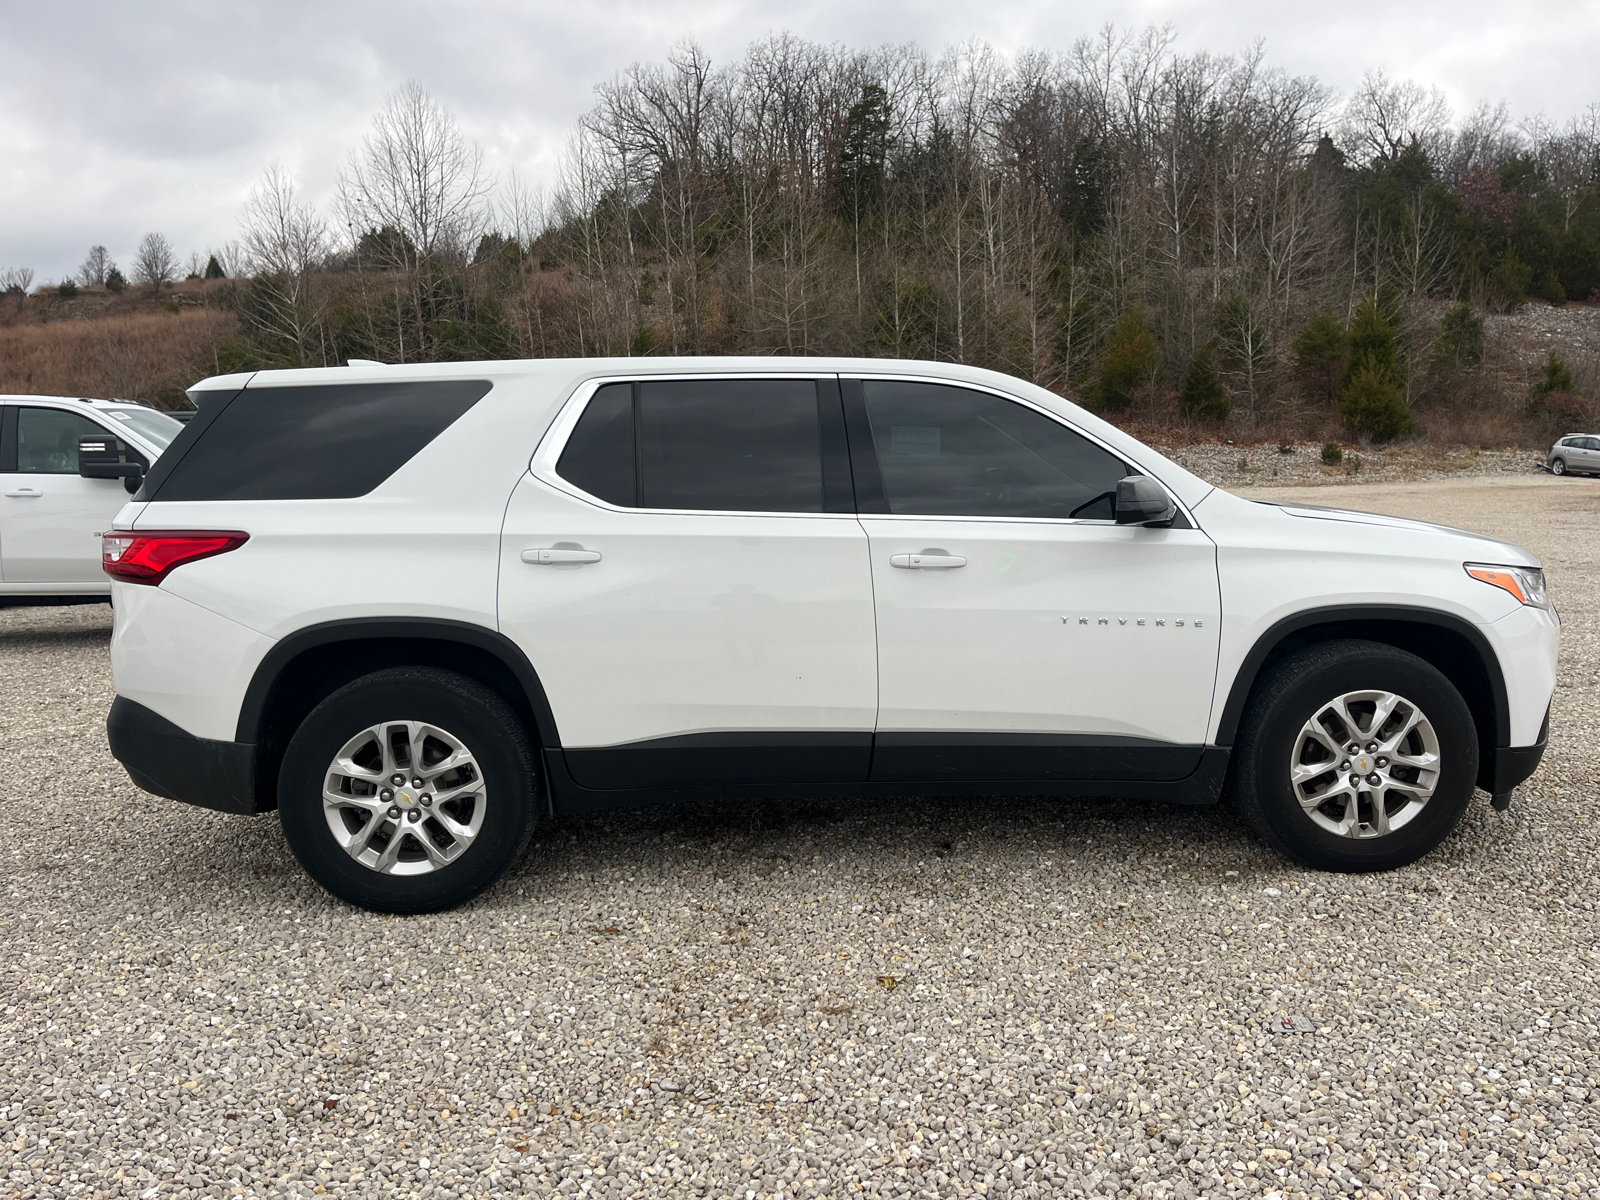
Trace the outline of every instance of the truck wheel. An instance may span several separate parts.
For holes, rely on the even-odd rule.
[[[409,913],[437,911],[460,904],[487,888],[512,864],[526,844],[536,818],[538,786],[534,748],[522,723],[495,693],[465,676],[434,668],[402,667],[379,671],[349,683],[325,699],[305,718],[289,742],[279,773],[279,812],[287,841],[309,874],[332,893],[352,904],[375,911]]]
[[[1410,864],[1433,850],[1459,824],[1473,793],[1478,763],[1478,739],[1472,716],[1462,696],[1440,671],[1411,653],[1380,643],[1344,639],[1311,646],[1280,662],[1260,684],[1246,707],[1237,744],[1236,804],[1245,820],[1274,848],[1311,866],[1350,873],[1386,870]]]

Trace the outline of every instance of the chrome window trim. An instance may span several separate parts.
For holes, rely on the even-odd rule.
[[[938,384],[986,393],[1020,405],[1060,425],[1116,458],[1144,472],[1141,464],[1130,460],[1126,453],[1035,402],[991,386],[943,376],[899,372],[777,371],[771,372],[723,371],[719,372],[656,372],[606,375],[589,378],[575,388],[544,433],[530,459],[529,472],[541,484],[607,511],[626,514],[892,520],[897,521],[969,522],[1118,528],[1114,520],[993,516],[983,515],[795,512],[787,511],[639,508],[614,505],[577,487],[556,473],[556,465],[575,426],[594,393],[607,384],[673,380],[761,380],[858,381],[877,380]],[[1188,506],[1168,488],[1168,494],[1194,530],[1201,529]]]
[[[799,512],[794,511],[675,509],[618,506],[586,492],[558,474],[556,466],[566,443],[588,403],[600,388],[609,384],[657,381],[768,380],[836,381],[839,377],[835,371],[802,372],[788,371],[770,372],[725,371],[721,372],[663,372],[598,376],[585,381],[569,396],[541,439],[530,461],[529,473],[542,484],[606,511],[623,514],[705,517],[722,517],[856,520],[857,513]]]

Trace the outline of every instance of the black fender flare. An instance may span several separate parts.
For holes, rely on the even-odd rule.
[[[528,657],[514,641],[494,629],[468,622],[439,618],[416,617],[345,618],[300,628],[274,644],[257,666],[241,704],[235,735],[238,742],[255,743],[261,740],[262,727],[273,690],[289,665],[308,651],[343,643],[406,641],[449,642],[483,651],[499,661],[516,680],[533,720],[540,743],[546,749],[560,749],[560,740],[554,716],[541,682]]]
[[[1486,754],[1510,745],[1510,709],[1503,673],[1498,657],[1482,632],[1469,622],[1453,614],[1418,606],[1398,605],[1335,605],[1304,610],[1277,621],[1259,637],[1243,660],[1233,680],[1219,721],[1215,745],[1232,745],[1249,696],[1261,670],[1274,650],[1286,639],[1303,630],[1319,626],[1355,625],[1346,636],[1362,637],[1361,624],[1402,624],[1431,626],[1461,637],[1472,647],[1487,678],[1492,706],[1493,745],[1481,747]]]

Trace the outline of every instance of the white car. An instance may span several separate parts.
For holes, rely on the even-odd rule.
[[[145,790],[237,814],[277,809],[290,844],[313,877],[349,902],[386,911],[436,910],[477,894],[512,863],[538,817],[624,804],[710,797],[1074,794],[1213,804],[1227,791],[1268,843],[1310,864],[1347,872],[1391,868],[1425,855],[1455,827],[1478,784],[1504,806],[1544,752],[1560,630],[1534,554],[1489,537],[1389,517],[1241,500],[1212,486],[1062,397],[1000,373],[943,364],[869,360],[712,358],[537,361],[300,370],[215,378],[196,386],[199,411],[103,539],[115,597],[113,751]]]
[[[0,607],[103,602],[110,598],[111,582],[102,570],[100,537],[129,498],[123,480],[134,484],[181,431],[181,423],[152,408],[129,402],[21,395],[0,395]],[[80,445],[86,437],[100,447],[91,464],[80,463]]]

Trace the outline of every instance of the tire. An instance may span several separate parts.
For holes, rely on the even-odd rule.
[[[417,913],[443,910],[467,901],[497,880],[524,849],[537,817],[538,791],[535,749],[522,722],[495,693],[465,676],[433,668],[399,666],[352,681],[325,699],[307,716],[291,738],[279,771],[279,817],[291,849],[310,875],[327,890],[355,906],[387,913]],[[402,767],[400,786],[393,785],[395,767]],[[325,784],[337,802],[324,801]]]
[[[1559,457],[1551,459],[1550,467],[1552,475],[1561,476],[1566,474],[1568,469],[1565,460]]]
[[[1441,672],[1414,654],[1380,643],[1343,639],[1311,646],[1278,663],[1258,685],[1245,709],[1236,750],[1235,803],[1242,817],[1271,847],[1309,866],[1341,872],[1385,871],[1410,864],[1432,851],[1458,825],[1473,795],[1479,752],[1476,728],[1465,700]],[[1414,712],[1422,719],[1402,737],[1393,758],[1380,752]],[[1345,720],[1333,706],[1340,700],[1362,741],[1333,736]],[[1390,704],[1391,718],[1372,735],[1379,704]],[[1335,745],[1340,755],[1321,772],[1315,771]],[[1318,738],[1310,727],[1314,717],[1326,737]],[[1352,772],[1361,782],[1351,787]]]

